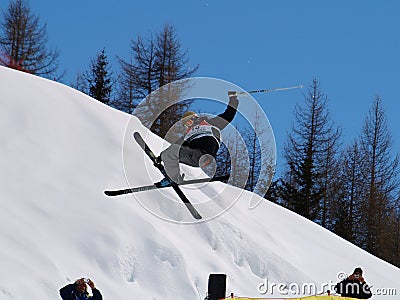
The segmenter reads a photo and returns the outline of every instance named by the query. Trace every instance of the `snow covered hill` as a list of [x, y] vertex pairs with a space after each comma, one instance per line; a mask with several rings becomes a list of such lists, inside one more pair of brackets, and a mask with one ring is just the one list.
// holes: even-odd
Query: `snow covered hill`
[[[374, 299], [400, 299], [400, 269], [393, 266], [365, 252], [309, 221], [265, 200], [255, 210], [248, 209], [249, 199], [255, 195], [220, 183], [211, 183], [196, 191], [193, 187], [183, 189], [189, 198], [198, 203], [214, 193], [221, 192], [210, 204], [212, 210], [223, 202], [238, 198], [237, 202], [223, 214], [206, 222], [192, 224], [164, 221], [165, 217], [185, 220], [187, 211], [178, 200], [172, 205], [163, 205], [162, 198], [175, 198], [172, 191], [142, 193], [138, 200], [131, 195], [113, 198], [106, 197], [102, 192], [107, 189], [127, 187], [127, 177], [135, 179], [137, 185], [148, 184], [161, 177], [156, 170], [152, 170], [135, 142], [126, 140], [126, 129], [147, 132], [137, 119], [108, 107], [91, 98], [64, 85], [6, 68], [0, 67], [0, 207], [0, 299], [59, 299], [58, 289], [79, 277], [90, 277], [102, 293], [105, 300], [146, 299], [204, 299], [209, 273], [224, 273], [228, 275], [228, 293], [245, 296], [261, 297], [258, 287], [267, 280], [269, 284], [315, 284], [318, 289], [325, 283], [336, 282], [339, 272], [352, 272], [358, 265], [364, 269], [366, 279], [374, 290], [396, 288], [397, 296], [375, 296]], [[150, 146], [159, 152], [164, 145], [158, 137], [150, 136]], [[284, 297], [275, 286], [274, 296]], [[131, 157], [128, 169], [123, 157]], [[199, 206], [200, 213], [206, 213], [207, 207]], [[162, 218], [151, 212], [153, 208]]]

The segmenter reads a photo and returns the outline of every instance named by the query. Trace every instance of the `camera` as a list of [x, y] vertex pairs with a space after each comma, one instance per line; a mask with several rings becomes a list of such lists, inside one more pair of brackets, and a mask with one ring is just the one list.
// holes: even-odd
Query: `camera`
[[354, 277], [355, 278], [357, 279], [361, 276], [359, 274], [355, 274]]
[[84, 281], [85, 283], [89, 283], [89, 278], [85, 278]]

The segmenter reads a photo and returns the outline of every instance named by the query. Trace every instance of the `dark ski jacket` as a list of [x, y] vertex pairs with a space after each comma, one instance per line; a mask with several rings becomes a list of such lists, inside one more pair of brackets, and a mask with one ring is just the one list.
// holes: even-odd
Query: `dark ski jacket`
[[205, 153], [205, 154], [209, 154], [215, 157], [219, 149], [220, 135], [220, 130], [224, 129], [233, 119], [237, 111], [238, 101], [237, 97], [230, 97], [228, 105], [225, 111], [217, 116], [213, 118], [204, 118], [200, 117], [194, 120], [195, 126], [211, 126], [212, 130], [212, 135], [196, 137], [189, 139], [185, 140], [185, 136], [174, 143], [194, 149], [198, 149]]
[[60, 289], [60, 294], [62, 299], [65, 300], [102, 300], [102, 296], [99, 290], [96, 289], [92, 289], [93, 296], [89, 296], [88, 294], [81, 294], [76, 291], [77, 286], [74, 282], [73, 284], [69, 284], [64, 287]]
[[373, 296], [368, 285], [364, 282], [360, 282], [359, 280], [347, 278], [336, 284], [335, 289], [337, 293], [341, 294], [342, 297], [350, 297], [360, 299], [367, 299]]

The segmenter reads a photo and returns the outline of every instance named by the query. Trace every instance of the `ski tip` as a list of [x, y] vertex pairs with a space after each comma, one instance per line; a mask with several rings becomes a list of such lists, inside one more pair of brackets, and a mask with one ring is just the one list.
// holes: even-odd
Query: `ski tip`
[[134, 132], [133, 135], [134, 138], [137, 143], [144, 149], [145, 145], [145, 141], [144, 140], [140, 134], [139, 132]]
[[201, 220], [202, 218], [202, 217], [196, 210], [195, 212], [191, 212], [193, 217], [197, 220]]
[[143, 138], [142, 138], [140, 133], [136, 131], [133, 133], [133, 138], [134, 136], [135, 140], [143, 140]]

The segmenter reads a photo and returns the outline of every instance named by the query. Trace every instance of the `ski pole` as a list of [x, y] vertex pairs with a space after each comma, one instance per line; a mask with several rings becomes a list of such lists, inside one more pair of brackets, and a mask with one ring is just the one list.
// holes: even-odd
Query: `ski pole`
[[302, 85], [297, 85], [299, 86], [295, 86], [280, 88], [268, 89], [264, 89], [248, 91], [239, 92], [236, 94], [240, 95], [244, 94], [259, 93], [265, 93], [279, 91], [289, 90], [291, 89], [304, 88], [304, 86]]

